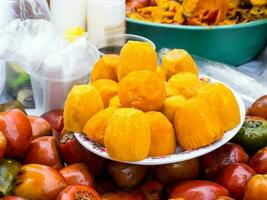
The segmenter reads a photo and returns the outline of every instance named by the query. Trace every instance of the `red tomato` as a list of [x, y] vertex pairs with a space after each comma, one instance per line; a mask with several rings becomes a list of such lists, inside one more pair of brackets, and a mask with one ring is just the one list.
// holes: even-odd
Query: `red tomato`
[[63, 110], [61, 109], [57, 109], [59, 110], [53, 110], [46, 113], [41, 116], [43, 118], [47, 121], [49, 122], [53, 129], [54, 129], [58, 132], [61, 132], [64, 126], [63, 114]]
[[87, 186], [81, 185], [73, 185], [68, 187], [63, 190], [57, 195], [56, 200], [101, 200], [100, 197], [96, 191], [92, 188]]
[[59, 142], [59, 147], [60, 153], [63, 159], [67, 164], [80, 163], [85, 163], [88, 167], [90, 171], [91, 172], [95, 175], [101, 175], [104, 165], [104, 159], [92, 153], [81, 146], [74, 136], [75, 135], [71, 132], [65, 133]]
[[68, 184], [71, 185], [77, 185], [75, 184], [83, 185], [87, 186], [94, 187], [94, 181], [92, 176], [88, 168], [85, 164], [81, 163], [77, 163], [66, 166], [59, 171], [63, 176]]
[[252, 168], [245, 164], [241, 163], [233, 163], [228, 165], [223, 169], [223, 170], [219, 176], [217, 182], [221, 185], [225, 187], [230, 192], [230, 196], [235, 198], [236, 199], [243, 199], [244, 195], [245, 188], [247, 183], [250, 179], [255, 173], [255, 172]]
[[139, 189], [145, 196], [147, 200], [161, 200], [162, 198], [163, 187], [164, 187], [163, 183], [160, 182], [156, 180], [151, 180], [142, 184], [139, 188]]
[[262, 174], [266, 174], [267, 172], [267, 147], [266, 147], [262, 149], [257, 152], [251, 159], [249, 163], [249, 164], [257, 173]]
[[229, 196], [229, 192], [225, 188], [218, 184], [213, 182], [202, 180], [190, 180], [192, 181], [187, 181], [179, 183], [171, 189], [170, 194], [170, 198], [180, 198], [196, 200], [213, 200], [220, 196]]
[[32, 130], [30, 122], [26, 115], [22, 112], [19, 110], [15, 109], [9, 111], [0, 113], [0, 131], [1, 131], [5, 134], [7, 141], [7, 149], [5, 155], [6, 157], [13, 158], [17, 158], [23, 156], [30, 144], [32, 136]]
[[15, 196], [7, 196], [3, 198], [1, 199], [3, 200], [28, 200], [26, 198]]
[[24, 165], [18, 173], [16, 179], [17, 181], [15, 185], [13, 190], [15, 195], [31, 199], [46, 200], [54, 200], [58, 193], [64, 189], [67, 185], [63, 176], [56, 170], [50, 167], [44, 165], [34, 164], [27, 164], [29, 165]]
[[118, 192], [110, 193], [102, 195], [101, 196], [101, 200], [145, 200], [145, 198], [142, 193], [141, 193], [137, 191], [122, 191]]
[[218, 174], [223, 168], [225, 166], [232, 163], [247, 163], [249, 158], [248, 156], [242, 147], [236, 144], [232, 143], [228, 143], [226, 144], [220, 148], [212, 152], [201, 157], [201, 168], [206, 176], [207, 177], [211, 179], [216, 179], [216, 178]]
[[43, 136], [38, 138], [37, 138], [32, 141], [28, 150], [25, 154], [24, 161], [25, 164], [30, 164], [34, 163], [37, 164], [41, 164], [52, 167], [52, 168], [56, 169], [60, 169], [63, 167], [60, 159], [55, 139], [51, 136]]
[[31, 124], [32, 130], [33, 139], [43, 136], [46, 136], [51, 135], [52, 131], [52, 128], [50, 124], [44, 119], [40, 117], [34, 116], [28, 116], [29, 119]]
[[7, 146], [7, 140], [4, 134], [0, 131], [0, 161], [2, 159], [5, 153]]

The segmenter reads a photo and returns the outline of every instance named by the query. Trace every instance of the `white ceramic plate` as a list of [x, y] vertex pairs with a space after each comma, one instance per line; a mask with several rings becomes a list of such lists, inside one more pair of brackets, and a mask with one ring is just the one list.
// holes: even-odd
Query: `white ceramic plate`
[[[221, 139], [207, 146], [193, 150], [184, 151], [177, 145], [176, 153], [171, 155], [158, 157], [149, 157], [141, 161], [135, 162], [127, 162], [129, 163], [141, 165], [159, 165], [173, 163], [187, 160], [202, 156], [220, 147], [232, 139], [237, 133], [240, 129], [245, 119], [245, 115], [246, 111], [244, 103], [240, 96], [233, 89], [226, 85], [233, 93], [238, 103], [240, 111], [240, 117], [241, 121], [233, 130], [227, 131]], [[104, 158], [112, 160], [107, 153], [104, 147], [90, 140], [85, 134], [81, 133], [75, 133], [75, 136], [81, 145], [85, 147], [88, 150]], [[208, 82], [221, 82], [219, 81], [204, 75], [200, 75], [200, 79]]]

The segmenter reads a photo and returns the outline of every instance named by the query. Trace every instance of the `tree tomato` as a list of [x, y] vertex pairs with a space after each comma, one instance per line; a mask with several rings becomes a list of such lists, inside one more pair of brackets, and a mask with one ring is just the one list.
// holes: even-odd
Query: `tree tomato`
[[141, 193], [137, 191], [122, 191], [118, 192], [110, 193], [102, 195], [101, 196], [101, 200], [145, 200], [145, 198], [142, 193]]
[[2, 159], [5, 153], [7, 146], [7, 140], [4, 134], [0, 131], [0, 161]]
[[40, 117], [34, 116], [28, 116], [29, 119], [31, 124], [32, 130], [33, 139], [43, 136], [47, 136], [52, 134], [52, 128], [50, 124], [44, 119]]
[[72, 185], [70, 186], [69, 186], [63, 190], [57, 195], [56, 200], [100, 200], [100, 197], [96, 191], [92, 188], [87, 186], [81, 185]]
[[83, 185], [87, 186], [94, 187], [94, 181], [92, 176], [88, 168], [85, 164], [81, 163], [77, 163], [66, 166], [59, 171], [63, 176], [68, 184], [71, 185], [77, 185], [75, 184]]
[[64, 126], [63, 114], [63, 110], [61, 109], [57, 109], [59, 110], [53, 110], [46, 113], [41, 116], [43, 118], [47, 121], [49, 122], [53, 129], [54, 129], [58, 132], [61, 132]]
[[139, 189], [145, 196], [147, 200], [160, 200], [162, 199], [163, 187], [164, 187], [163, 183], [160, 182], [156, 180], [151, 180], [142, 184], [139, 188]]
[[179, 183], [172, 188], [170, 192], [170, 198], [179, 198], [199, 200], [213, 200], [220, 196], [229, 196], [229, 193], [227, 189], [216, 183], [208, 181], [200, 180], [189, 180], [191, 181], [187, 181]]
[[29, 200], [27, 199], [22, 197], [14, 196], [7, 196], [1, 199], [4, 200]]
[[247, 184], [245, 191], [245, 195], [244, 200], [266, 200], [267, 196], [267, 175], [254, 175]]
[[230, 192], [230, 196], [235, 198], [236, 199], [243, 199], [244, 195], [245, 187], [247, 183], [250, 179], [255, 173], [255, 172], [252, 168], [245, 164], [241, 163], [234, 163], [227, 165], [220, 174], [217, 180], [218, 183], [226, 188]]
[[250, 160], [249, 164], [257, 173], [262, 174], [266, 174], [267, 172], [267, 147], [266, 147], [262, 149], [257, 152]]
[[17, 175], [17, 180], [16, 184], [14, 188], [14, 193], [15, 195], [31, 199], [46, 200], [53, 200], [61, 190], [63, 190], [67, 185], [64, 178], [59, 172], [54, 169], [50, 167], [38, 164], [30, 164], [22, 166], [22, 167], [20, 171]]
[[22, 112], [16, 109], [5, 112], [1, 113], [0, 114], [0, 131], [2, 131], [6, 137], [7, 141], [7, 149], [5, 153], [5, 156], [11, 158], [17, 158], [23, 156], [30, 144], [32, 136], [32, 130], [30, 122], [26, 115]]
[[231, 163], [247, 163], [249, 158], [248, 156], [242, 147], [236, 144], [232, 143], [226, 143], [225, 145], [218, 149], [212, 152], [201, 157], [201, 168], [203, 171], [206, 177], [213, 179], [215, 179], [220, 171], [221, 171], [223, 167]]

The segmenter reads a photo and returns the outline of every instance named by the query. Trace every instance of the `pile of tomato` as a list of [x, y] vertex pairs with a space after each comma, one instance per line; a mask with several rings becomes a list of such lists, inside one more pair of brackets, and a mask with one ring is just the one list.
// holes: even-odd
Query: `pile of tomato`
[[24, 111], [8, 106], [4, 110], [0, 108], [0, 198], [6, 200], [99, 200], [159, 200], [163, 199], [184, 200], [229, 200], [233, 199], [240, 200], [267, 200], [267, 95], [256, 101], [248, 111], [248, 116], [242, 128], [234, 140], [226, 144], [220, 148], [202, 157], [182, 162], [157, 166], [146, 166], [134, 165], [106, 160], [93, 154], [82, 147], [75, 138], [73, 132], [64, 132], [63, 110], [53, 110], [39, 117], [35, 116], [27, 116]]

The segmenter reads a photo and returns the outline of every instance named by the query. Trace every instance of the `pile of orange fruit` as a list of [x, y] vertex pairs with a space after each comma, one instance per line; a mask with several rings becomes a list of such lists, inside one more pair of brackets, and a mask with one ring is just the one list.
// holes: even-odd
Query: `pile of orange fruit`
[[129, 41], [122, 49], [120, 55], [105, 55], [96, 63], [92, 71], [89, 84], [73, 86], [65, 102], [64, 113], [64, 121], [66, 131], [85, 132], [90, 139], [104, 146], [112, 159], [120, 161], [139, 161], [151, 156], [163, 156], [174, 154], [178, 145], [185, 150], [195, 149], [208, 145], [221, 138], [225, 132], [240, 124], [240, 111], [235, 98], [231, 90], [221, 83], [209, 83], [200, 80], [198, 67], [188, 52], [180, 49], [170, 50], [163, 58], [162, 63], [158, 66], [157, 54], [151, 43]]

